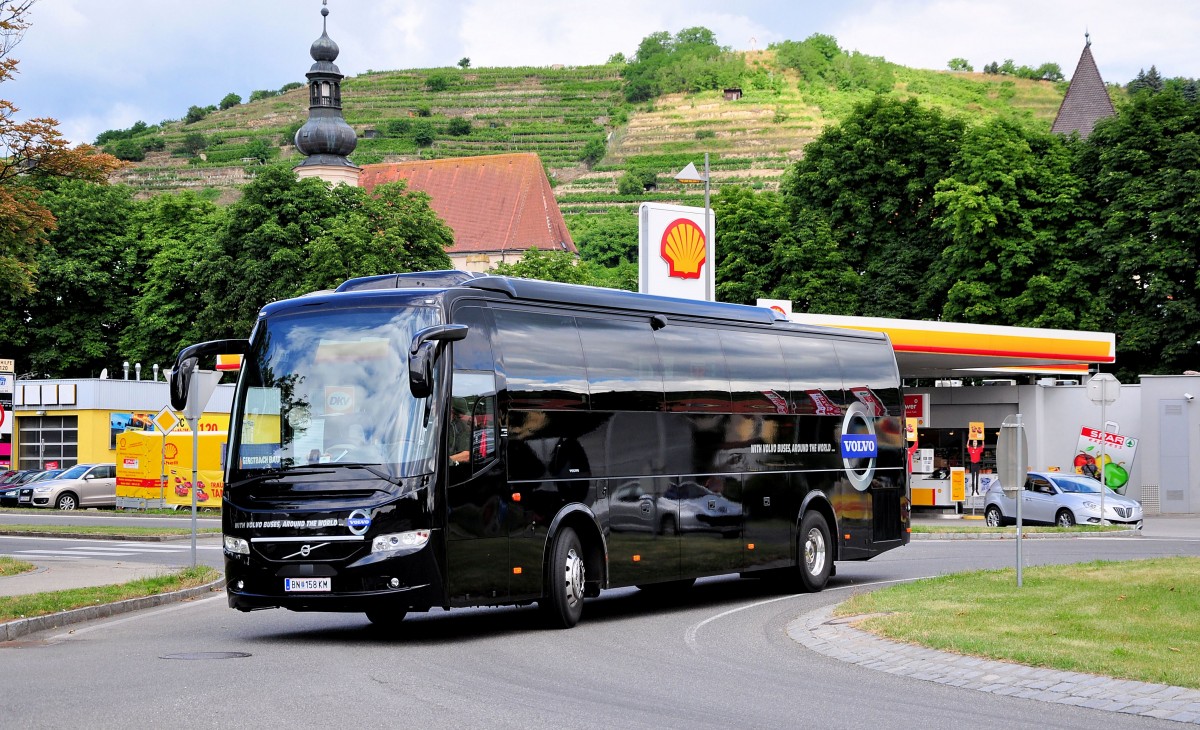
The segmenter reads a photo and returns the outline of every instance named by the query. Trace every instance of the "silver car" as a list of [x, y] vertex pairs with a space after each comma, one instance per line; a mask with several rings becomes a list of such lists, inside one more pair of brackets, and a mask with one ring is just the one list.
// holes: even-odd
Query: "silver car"
[[19, 496], [20, 506], [51, 507], [63, 510], [72, 510], [82, 507], [116, 507], [115, 464], [79, 464], [67, 469], [55, 478], [24, 485]]
[[[1143, 509], [1139, 502], [1109, 490], [1103, 499], [1104, 512], [1101, 516], [1101, 490], [1106, 488], [1098, 481], [1088, 476], [1062, 472], [1029, 472], [1022, 493], [1022, 521], [1069, 527], [1079, 524], [1098, 525], [1102, 524], [1125, 525], [1140, 529], [1143, 521]], [[993, 526], [1015, 523], [1016, 508], [1014, 499], [1004, 494], [998, 481], [987, 493], [985, 499], [986, 525]]]

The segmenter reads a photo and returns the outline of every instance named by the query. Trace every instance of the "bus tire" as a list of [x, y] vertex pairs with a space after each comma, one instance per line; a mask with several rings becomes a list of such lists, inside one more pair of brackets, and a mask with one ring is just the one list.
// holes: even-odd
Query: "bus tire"
[[546, 578], [546, 594], [539, 603], [547, 624], [551, 628], [570, 628], [576, 625], [581, 617], [585, 587], [585, 563], [581, 543], [572, 527], [563, 527], [556, 536], [550, 554]]
[[819, 592], [825, 587], [832, 570], [832, 553], [831, 532], [823, 515], [815, 510], [807, 511], [801, 521], [798, 539], [797, 565], [801, 587], [808, 592]]

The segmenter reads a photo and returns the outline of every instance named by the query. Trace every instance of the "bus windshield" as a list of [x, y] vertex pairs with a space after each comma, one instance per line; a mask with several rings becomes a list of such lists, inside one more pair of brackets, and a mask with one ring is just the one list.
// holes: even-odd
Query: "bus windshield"
[[433, 471], [439, 408], [427, 408], [427, 400], [413, 397], [408, 387], [407, 354], [414, 333], [439, 322], [438, 311], [432, 307], [319, 309], [263, 319], [250, 352], [245, 356], [233, 416], [231, 488], [239, 481], [273, 470], [326, 465], [368, 464], [396, 479]]

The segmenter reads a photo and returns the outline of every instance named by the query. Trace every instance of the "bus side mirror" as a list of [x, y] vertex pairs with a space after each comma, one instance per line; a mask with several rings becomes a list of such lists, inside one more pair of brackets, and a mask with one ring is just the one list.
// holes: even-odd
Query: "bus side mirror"
[[192, 375], [198, 361], [198, 357], [189, 357], [177, 361], [170, 374], [170, 397], [172, 408], [177, 411], [182, 411], [186, 408]]
[[436, 344], [432, 341], [425, 341], [418, 346], [416, 352], [411, 354], [409, 358], [409, 385], [412, 395], [417, 398], [424, 398], [430, 395], [432, 390], [433, 374], [433, 368], [436, 352]]
[[433, 376], [433, 368], [437, 355], [438, 343], [463, 340], [469, 332], [467, 325], [455, 324], [432, 326], [419, 331], [414, 336], [410, 347], [409, 362], [409, 381], [410, 391], [414, 397], [421, 398], [429, 396], [432, 390]]
[[175, 411], [182, 411], [186, 408], [193, 372], [201, 357], [228, 354], [245, 355], [249, 349], [249, 340], [219, 340], [204, 342], [186, 347], [177, 354], [176, 361], [170, 372], [169, 383], [171, 406]]

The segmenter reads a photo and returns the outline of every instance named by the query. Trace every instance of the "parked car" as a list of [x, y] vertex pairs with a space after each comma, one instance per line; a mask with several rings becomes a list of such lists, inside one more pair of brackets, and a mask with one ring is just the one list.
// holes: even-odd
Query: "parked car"
[[[1027, 477], [1022, 494], [1022, 522], [1048, 524], [1069, 527], [1079, 524], [1103, 524], [1126, 525], [1140, 529], [1143, 521], [1143, 508], [1137, 501], [1108, 490], [1103, 499], [1104, 514], [1101, 515], [1101, 490], [1108, 488], [1090, 476], [1061, 472], [1030, 472]], [[997, 481], [985, 496], [986, 525], [995, 526], [1016, 523], [1016, 501], [1005, 494]]]
[[27, 479], [25, 483], [27, 484], [56, 478], [63, 473], [66, 469], [49, 469], [37, 472]]
[[69, 468], [53, 479], [23, 485], [19, 497], [19, 506], [52, 507], [63, 510], [71, 510], [82, 507], [116, 507], [115, 463], [102, 464], [79, 464]]

